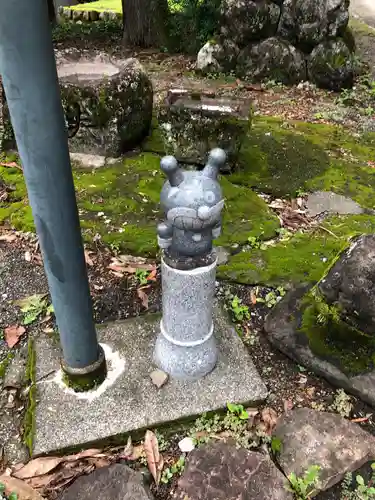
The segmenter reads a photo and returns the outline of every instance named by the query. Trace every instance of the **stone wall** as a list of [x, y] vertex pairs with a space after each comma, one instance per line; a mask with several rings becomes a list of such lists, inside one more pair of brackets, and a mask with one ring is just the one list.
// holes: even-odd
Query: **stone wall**
[[118, 13], [113, 11], [105, 11], [99, 12], [95, 10], [82, 10], [64, 7], [60, 7], [58, 11], [58, 19], [60, 22], [67, 21], [81, 22], [104, 21], [117, 21], [122, 22], [122, 13]]
[[353, 46], [348, 42], [349, 0], [223, 0], [222, 7], [220, 32], [215, 40], [209, 41], [198, 53], [197, 68], [205, 72], [233, 72], [244, 80], [255, 81], [270, 79], [287, 84], [309, 80], [321, 87], [337, 90], [352, 85], [354, 76]]

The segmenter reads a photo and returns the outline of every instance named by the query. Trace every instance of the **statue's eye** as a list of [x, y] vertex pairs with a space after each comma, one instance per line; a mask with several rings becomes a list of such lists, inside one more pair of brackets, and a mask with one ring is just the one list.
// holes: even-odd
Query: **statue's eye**
[[215, 195], [212, 191], [208, 191], [204, 194], [204, 198], [207, 203], [213, 203], [215, 200]]

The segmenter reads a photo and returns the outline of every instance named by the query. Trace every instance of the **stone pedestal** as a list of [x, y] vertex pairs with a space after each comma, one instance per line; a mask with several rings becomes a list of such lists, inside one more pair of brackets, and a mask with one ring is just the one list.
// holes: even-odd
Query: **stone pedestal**
[[212, 316], [215, 290], [216, 261], [210, 265], [189, 270], [179, 270], [171, 267], [162, 259], [163, 317], [160, 324], [160, 333], [157, 339], [154, 354], [155, 363], [172, 377], [180, 379], [195, 379], [203, 377], [213, 370], [217, 361], [217, 349], [215, 340]]
[[[214, 97], [210, 95], [193, 93], [187, 90], [171, 89], [168, 94], [166, 101], [158, 110], [158, 121], [166, 153], [175, 156], [177, 160], [187, 163], [204, 165], [210, 150], [219, 145], [226, 153], [228, 157], [228, 169], [235, 169], [238, 155], [244, 139], [251, 129], [251, 104], [249, 100], [223, 97]], [[221, 168], [226, 167], [224, 162]]]

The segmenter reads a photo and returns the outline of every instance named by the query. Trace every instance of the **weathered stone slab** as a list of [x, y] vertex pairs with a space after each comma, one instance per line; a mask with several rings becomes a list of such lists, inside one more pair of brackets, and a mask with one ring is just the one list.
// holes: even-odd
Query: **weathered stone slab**
[[350, 214], [360, 214], [364, 212], [364, 210], [360, 205], [350, 198], [331, 192], [318, 191], [308, 195], [307, 202], [306, 204], [309, 215], [314, 217], [323, 213], [332, 214], [339, 214], [343, 215]]
[[214, 444], [210, 443], [193, 451], [189, 456], [185, 470], [179, 481], [178, 486], [173, 498], [180, 500], [190, 499], [195, 500], [253, 500], [292, 500], [293, 495], [285, 489], [286, 479], [273, 463], [267, 455], [248, 451], [242, 448], [238, 450], [235, 446], [220, 442]]
[[77, 394], [60, 381], [59, 361], [60, 351], [58, 345], [45, 335], [40, 335], [35, 341], [36, 357], [37, 397], [38, 402], [35, 415], [36, 432], [34, 439], [34, 455], [51, 452], [69, 447], [84, 446], [95, 441], [134, 432], [138, 429], [151, 428], [161, 424], [198, 415], [206, 411], [224, 409], [228, 401], [255, 405], [266, 398], [267, 390], [251, 360], [247, 350], [238, 336], [224, 311], [217, 307], [214, 315], [215, 335], [218, 343], [219, 355], [217, 367], [205, 378], [192, 382], [171, 379], [159, 390], [152, 382], [150, 374], [154, 369], [152, 358], [156, 337], [159, 332], [160, 315], [150, 315], [98, 327], [99, 339], [105, 350], [109, 369], [109, 375], [104, 385], [100, 386], [97, 391]]
[[151, 500], [153, 497], [148, 489], [143, 485], [142, 475], [134, 471], [125, 465], [119, 464], [115, 464], [108, 467], [97, 469], [88, 475], [82, 476], [75, 480], [73, 484], [66, 489], [59, 498], [59, 500], [91, 500], [95, 498], [100, 498], [100, 500]]
[[233, 168], [244, 138], [251, 128], [251, 106], [250, 101], [230, 98], [216, 98], [210, 95], [194, 94], [186, 90], [171, 90], [168, 94], [165, 104], [160, 107], [158, 114], [158, 119], [164, 142], [166, 153], [175, 156], [178, 160], [190, 163], [205, 164], [210, 150], [217, 147], [224, 149], [228, 157], [228, 165]]
[[355, 424], [336, 414], [316, 411], [306, 408], [300, 408], [283, 415], [278, 422], [273, 434], [280, 439], [282, 444], [280, 451], [277, 455], [277, 461], [287, 477], [293, 472], [298, 476], [303, 476], [310, 466], [320, 466], [318, 485], [318, 489], [325, 490], [342, 480], [347, 472], [353, 472], [359, 468], [368, 461], [375, 458], [375, 438]]

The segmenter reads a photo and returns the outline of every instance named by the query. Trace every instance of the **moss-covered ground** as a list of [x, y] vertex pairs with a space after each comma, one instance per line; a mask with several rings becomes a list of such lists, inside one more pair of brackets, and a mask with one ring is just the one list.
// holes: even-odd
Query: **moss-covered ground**
[[[374, 208], [375, 174], [372, 162], [375, 157], [375, 134], [355, 135], [338, 126], [301, 122], [287, 122], [280, 119], [259, 116], [254, 118], [253, 126], [241, 150], [237, 171], [221, 178], [226, 203], [223, 234], [216, 243], [229, 248], [241, 247], [252, 236], [262, 240], [274, 239], [280, 226], [278, 218], [255, 191], [268, 193], [274, 196], [293, 197], [302, 192], [317, 190], [333, 191], [350, 197], [367, 209]], [[158, 251], [156, 241], [155, 228], [162, 215], [158, 204], [163, 178], [159, 168], [160, 157], [163, 152], [162, 142], [155, 123], [153, 131], [145, 142], [142, 151], [105, 168], [91, 171], [74, 168], [74, 178], [83, 234], [85, 242], [90, 242], [99, 235], [104, 243], [124, 252], [138, 255], [155, 256]], [[229, 262], [219, 269], [219, 277], [242, 283], [277, 285], [305, 281], [317, 281], [332, 258], [339, 252], [349, 237], [359, 233], [373, 232], [375, 228], [375, 215], [330, 217], [309, 232], [298, 233], [265, 248], [242, 251], [231, 257]], [[10, 189], [8, 200], [0, 204], [0, 222], [8, 222], [18, 230], [33, 231], [34, 227], [21, 169], [1, 166], [0, 176]]]

